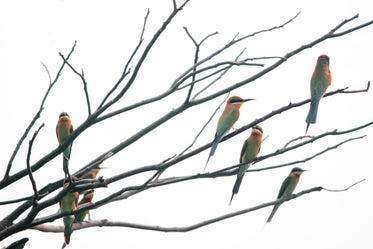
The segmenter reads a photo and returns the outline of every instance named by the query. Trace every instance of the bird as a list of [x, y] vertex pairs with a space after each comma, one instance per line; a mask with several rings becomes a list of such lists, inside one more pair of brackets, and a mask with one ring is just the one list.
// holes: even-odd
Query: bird
[[320, 100], [323, 96], [331, 83], [331, 74], [329, 68], [329, 57], [326, 55], [319, 56], [313, 73], [311, 79], [310, 83], [311, 101], [310, 108], [306, 120], [307, 125], [306, 130], [306, 134], [311, 123], [316, 123], [316, 118], [319, 104]]
[[243, 103], [248, 101], [255, 100], [251, 98], [246, 99], [242, 99], [242, 98], [237, 96], [233, 96], [228, 99], [224, 110], [218, 121], [218, 122], [215, 135], [209, 155], [206, 163], [204, 168], [204, 172], [210, 159], [214, 154], [217, 147], [219, 143], [223, 137], [233, 126], [238, 119], [240, 115], [240, 114], [239, 110]]
[[[79, 193], [77, 192], [69, 192], [61, 199], [60, 204], [60, 212], [63, 213], [72, 211], [77, 209], [78, 205]], [[68, 245], [70, 241], [70, 237], [72, 232], [72, 225], [75, 219], [74, 215], [70, 215], [63, 217], [64, 229], [64, 241], [66, 245]], [[63, 188], [67, 188], [70, 183], [67, 177], [66, 177], [63, 182]], [[75, 178], [74, 175], [73, 178]]]
[[[73, 127], [69, 116], [66, 112], [62, 112], [59, 116], [59, 119], [56, 128], [56, 133], [59, 144], [63, 143], [67, 138], [73, 131]], [[68, 167], [71, 152], [72, 144], [70, 144], [63, 152], [63, 170], [65, 174], [65, 177], [69, 177], [68, 178], [71, 183], [71, 178]]]
[[[86, 191], [82, 199], [79, 201], [78, 206], [80, 206], [84, 204], [91, 203], [94, 195], [94, 190], [92, 189], [87, 191]], [[89, 214], [89, 210], [84, 210], [86, 211], [79, 212], [79, 213], [75, 215], [75, 219], [74, 222], [79, 222], [83, 221], [87, 214]]]
[[237, 194], [239, 190], [242, 181], [246, 170], [247, 170], [252, 163], [252, 160], [255, 159], [259, 152], [261, 147], [263, 130], [259, 125], [256, 125], [252, 127], [252, 131], [250, 137], [245, 141], [241, 150], [240, 158], [239, 163], [246, 163], [238, 167], [239, 168], [234, 186], [232, 190], [232, 194], [229, 205], [230, 205], [234, 196], [234, 194]]
[[[278, 199], [282, 198], [282, 197], [291, 195], [296, 187], [299, 181], [301, 175], [305, 170], [302, 169], [298, 167], [294, 167], [291, 171], [290, 173], [285, 179], [282, 184], [279, 192], [277, 198]], [[282, 203], [278, 204], [275, 204], [269, 217], [267, 221], [268, 224], [272, 219], [277, 210]]]

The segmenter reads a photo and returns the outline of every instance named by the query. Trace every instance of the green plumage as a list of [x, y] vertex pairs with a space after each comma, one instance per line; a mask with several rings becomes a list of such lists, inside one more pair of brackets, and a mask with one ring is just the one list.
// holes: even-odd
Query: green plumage
[[[72, 211], [77, 209], [77, 207], [79, 195], [77, 192], [70, 192], [65, 195], [62, 199], [60, 203], [60, 212], [63, 213]], [[65, 243], [69, 245], [70, 240], [70, 236], [72, 231], [72, 225], [75, 219], [74, 215], [68, 215], [63, 218], [64, 226], [64, 233]]]
[[263, 130], [260, 126], [255, 126], [252, 128], [252, 132], [249, 138], [245, 141], [241, 150], [240, 159], [239, 163], [249, 162], [245, 164], [240, 166], [238, 172], [236, 180], [234, 186], [232, 190], [232, 194], [230, 202], [232, 201], [234, 194], [237, 194], [239, 190], [242, 181], [245, 173], [251, 164], [250, 162], [255, 159], [259, 152], [261, 147], [262, 138], [262, 134]]
[[[294, 191], [299, 181], [300, 175], [305, 171], [300, 168], [296, 167], [291, 170], [290, 174], [286, 177], [281, 186], [278, 194], [277, 199], [279, 199], [285, 196], [287, 196], [291, 195]], [[280, 204], [275, 204], [275, 205], [267, 221], [268, 222], [270, 222], [275, 214], [277, 210], [282, 203]]]
[[307, 127], [306, 128], [306, 133], [310, 124], [311, 123], [316, 123], [316, 119], [319, 105], [319, 103], [324, 94], [331, 83], [331, 75], [329, 69], [329, 57], [325, 55], [321, 55], [318, 59], [315, 69], [311, 78], [310, 86], [311, 100], [310, 108], [308, 114], [306, 118]]

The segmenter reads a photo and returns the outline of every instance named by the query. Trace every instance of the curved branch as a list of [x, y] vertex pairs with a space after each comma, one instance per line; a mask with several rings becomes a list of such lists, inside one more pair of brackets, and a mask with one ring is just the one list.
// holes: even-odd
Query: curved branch
[[27, 157], [26, 161], [27, 169], [31, 183], [33, 188], [34, 193], [33, 200], [32, 198], [33, 205], [36, 205], [36, 201], [38, 196], [38, 193], [36, 185], [32, 172], [30, 165], [30, 160], [32, 148], [34, 141], [40, 130], [44, 127], [44, 122], [35, 132], [32, 138], [29, 142], [29, 146], [28, 150]]
[[[262, 209], [266, 207], [292, 200], [309, 193], [322, 191], [323, 190], [328, 190], [320, 186], [315, 187], [301, 191], [301, 192], [272, 201], [268, 202], [248, 208], [233, 212], [217, 217], [203, 221], [199, 222], [189, 226], [175, 227], [168, 227], [156, 225], [149, 225], [125, 222], [102, 220], [91, 221], [79, 223], [74, 223], [73, 230], [78, 230], [87, 228], [92, 227], [120, 227], [131, 228], [163, 232], [188, 232], [209, 225], [234, 217]], [[63, 232], [63, 226], [38, 225], [31, 228], [37, 230], [45, 232]], [[344, 189], [337, 191], [346, 191], [365, 180], [365, 178], [355, 183]]]
[[67, 61], [62, 53], [59, 53], [60, 56], [73, 72], [79, 76], [82, 81], [86, 99], [88, 111], [88, 116], [92, 115], [91, 114], [91, 108], [89, 96], [88, 92], [87, 83], [85, 79], [84, 72], [82, 68], [82, 73], [80, 73]]

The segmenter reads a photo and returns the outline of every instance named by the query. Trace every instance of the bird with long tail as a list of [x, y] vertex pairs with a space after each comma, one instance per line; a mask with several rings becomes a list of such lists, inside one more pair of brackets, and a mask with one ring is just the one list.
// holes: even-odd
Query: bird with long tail
[[[67, 138], [73, 131], [73, 127], [69, 116], [66, 112], [62, 112], [59, 117], [59, 119], [56, 128], [56, 133], [59, 144], [63, 143]], [[63, 170], [65, 174], [65, 177], [69, 177], [68, 178], [71, 183], [71, 177], [69, 171], [69, 162], [71, 153], [72, 145], [73, 144], [69, 144], [69, 145], [63, 152]]]
[[[290, 174], [286, 177], [282, 184], [279, 192], [277, 198], [278, 199], [282, 198], [282, 197], [291, 195], [295, 189], [299, 181], [301, 175], [305, 170], [302, 169], [298, 167], [296, 167], [291, 170]], [[275, 204], [269, 217], [267, 221], [269, 223], [272, 219], [279, 207], [282, 203], [280, 204]]]
[[230, 205], [233, 199], [234, 195], [238, 193], [239, 189], [245, 173], [246, 171], [252, 163], [252, 162], [257, 156], [260, 150], [262, 141], [263, 129], [258, 125], [256, 125], [252, 127], [252, 131], [250, 137], [245, 141], [241, 150], [240, 158], [239, 162], [244, 164], [240, 166], [238, 171], [236, 180], [234, 186], [232, 190], [232, 194], [229, 205]]
[[314, 71], [312, 75], [310, 84], [311, 98], [311, 102], [309, 111], [306, 120], [307, 125], [306, 130], [306, 134], [311, 123], [316, 123], [316, 119], [320, 100], [323, 96], [331, 83], [331, 74], [329, 68], [329, 57], [326, 55], [322, 55], [318, 57], [318, 59]]
[[204, 168], [204, 172], [210, 159], [214, 154], [216, 150], [219, 143], [223, 137], [234, 125], [238, 119], [240, 115], [240, 111], [239, 110], [243, 103], [253, 100], [255, 100], [251, 98], [247, 99], [243, 99], [237, 96], [233, 96], [228, 99], [224, 110], [218, 121], [218, 122], [215, 135], [209, 155], [206, 163]]

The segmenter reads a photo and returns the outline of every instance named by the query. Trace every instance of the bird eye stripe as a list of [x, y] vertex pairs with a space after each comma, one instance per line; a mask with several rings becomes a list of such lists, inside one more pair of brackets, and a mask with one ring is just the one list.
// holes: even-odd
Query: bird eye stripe
[[254, 126], [253, 129], [259, 130], [262, 134], [263, 132], [262, 128], [258, 126]]

